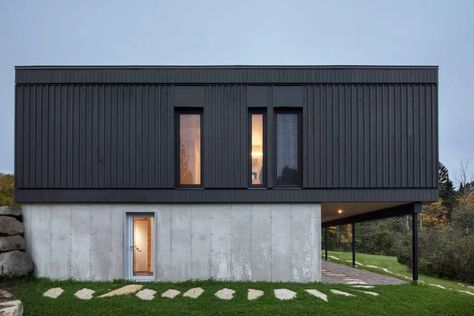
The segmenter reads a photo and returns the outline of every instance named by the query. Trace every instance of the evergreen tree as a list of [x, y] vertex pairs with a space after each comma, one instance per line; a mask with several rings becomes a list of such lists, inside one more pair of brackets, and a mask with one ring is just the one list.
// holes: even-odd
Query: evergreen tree
[[457, 205], [457, 195], [453, 183], [450, 179], [448, 169], [439, 161], [438, 173], [439, 179], [439, 195], [442, 200], [441, 205], [446, 208], [447, 212], [447, 217], [450, 221], [453, 210]]

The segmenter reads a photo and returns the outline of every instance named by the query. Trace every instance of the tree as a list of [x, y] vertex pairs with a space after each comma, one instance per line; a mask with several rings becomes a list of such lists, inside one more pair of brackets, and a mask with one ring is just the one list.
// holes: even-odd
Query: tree
[[464, 225], [464, 232], [466, 236], [469, 235], [471, 223], [470, 216], [474, 210], [474, 209], [470, 203], [474, 192], [474, 187], [472, 177], [468, 176], [468, 172], [469, 160], [463, 161], [461, 163], [459, 186], [459, 199], [461, 211], [463, 214], [465, 224]]
[[441, 204], [447, 211], [447, 220], [450, 221], [452, 216], [452, 212], [457, 205], [458, 204], [457, 199], [457, 195], [453, 183], [450, 179], [448, 169], [439, 161], [438, 171], [439, 185], [439, 195], [441, 199]]

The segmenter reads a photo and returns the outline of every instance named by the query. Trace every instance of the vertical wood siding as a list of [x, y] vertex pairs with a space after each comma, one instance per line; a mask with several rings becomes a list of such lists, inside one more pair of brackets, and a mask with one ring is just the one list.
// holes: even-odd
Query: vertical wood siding
[[[16, 84], [16, 160], [17, 188], [173, 188], [175, 183], [175, 100], [174, 85], [144, 84]], [[290, 106], [292, 96], [297, 90], [300, 95], [294, 97], [303, 113], [303, 188], [437, 188], [437, 84], [405, 84], [314, 84], [300, 85], [298, 89], [285, 89], [292, 92], [290, 96], [274, 92], [279, 86], [268, 86], [268, 103], [258, 105], [267, 107], [267, 132], [272, 130], [273, 107], [281, 103]], [[213, 84], [201, 86], [204, 91], [203, 118], [203, 183], [205, 188], [246, 188], [248, 179], [248, 109], [247, 84]], [[272, 156], [273, 136], [268, 132], [268, 185], [272, 184]]]

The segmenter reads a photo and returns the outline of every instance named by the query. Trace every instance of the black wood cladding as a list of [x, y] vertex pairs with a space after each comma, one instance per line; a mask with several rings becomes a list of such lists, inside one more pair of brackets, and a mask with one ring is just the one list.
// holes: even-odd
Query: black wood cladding
[[[203, 184], [205, 189], [246, 189], [248, 184], [248, 107], [266, 108], [267, 113], [268, 187], [274, 186], [271, 170], [274, 159], [271, 154], [273, 109], [277, 107], [298, 107], [303, 113], [303, 189], [422, 189], [437, 188], [438, 135], [437, 102], [437, 70], [413, 68], [412, 73], [421, 82], [368, 83], [362, 82], [287, 84], [265, 84], [253, 85], [246, 82], [208, 84], [168, 83], [122, 83], [107, 70], [100, 77], [109, 79], [110, 83], [79, 82], [55, 83], [37, 83], [45, 70], [28, 69], [28, 73], [17, 72], [16, 99], [16, 146], [15, 169], [17, 190], [36, 189], [173, 189], [175, 182], [175, 109], [181, 107], [199, 107], [203, 109]], [[64, 74], [60, 78], [76, 78], [74, 73], [59, 68]], [[390, 79], [393, 74], [380, 72], [377, 77]], [[148, 74], [159, 72], [147, 69]], [[271, 76], [263, 72], [260, 77]]]

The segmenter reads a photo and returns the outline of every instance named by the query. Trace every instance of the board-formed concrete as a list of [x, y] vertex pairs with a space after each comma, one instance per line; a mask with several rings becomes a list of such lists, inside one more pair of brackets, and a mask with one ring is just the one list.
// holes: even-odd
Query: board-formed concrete
[[35, 262], [35, 276], [56, 279], [109, 280], [127, 278], [126, 229], [126, 213], [155, 213], [155, 277], [157, 281], [182, 281], [194, 279], [312, 282], [321, 280], [320, 240], [321, 226], [321, 204], [110, 204], [23, 204], [26, 245]]

